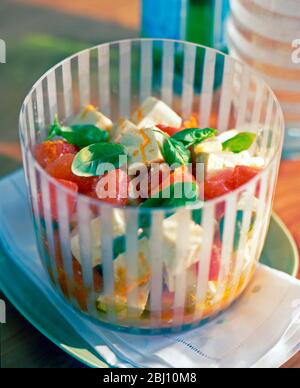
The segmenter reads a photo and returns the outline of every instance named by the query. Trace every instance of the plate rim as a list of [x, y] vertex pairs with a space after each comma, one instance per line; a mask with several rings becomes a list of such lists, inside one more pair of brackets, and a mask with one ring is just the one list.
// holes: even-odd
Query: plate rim
[[[99, 355], [99, 365], [90, 361], [82, 357], [81, 352], [78, 352], [71, 347], [62, 343], [58, 340], [41, 325], [39, 324], [37, 320], [31, 319], [28, 314], [24, 311], [22, 307], [19, 303], [15, 302], [15, 298], [11, 296], [9, 291], [3, 287], [1, 290], [5, 297], [24, 318], [36, 329], [51, 342], [76, 360], [84, 365], [94, 369], [97, 368], [110, 368], [110, 366], [103, 361]], [[97, 356], [92, 355], [95, 357]]]
[[[82, 355], [82, 351], [77, 351], [73, 348], [61, 342], [55, 338], [55, 336], [48, 332], [44, 327], [45, 326], [39, 324], [37, 320], [31, 319], [29, 315], [25, 312], [20, 304], [15, 301], [15, 299], [5, 287], [3, 287], [2, 291], [5, 296], [21, 315], [34, 327], [44, 336], [47, 338], [55, 345], [77, 361], [88, 367], [93, 368], [103, 368], [101, 369], [111, 368], [111, 366], [104, 362], [99, 354], [97, 362], [90, 361]], [[296, 277], [298, 273], [299, 269], [299, 252], [295, 241], [291, 233], [285, 224], [277, 214], [273, 212], [272, 215], [271, 220], [273, 219], [277, 223], [288, 239], [289, 242], [293, 251], [294, 263], [293, 274], [292, 272], [291, 276]], [[0, 251], [3, 255], [7, 255], [5, 251]], [[88, 353], [95, 357], [88, 349], [86, 349]]]
[[273, 220], [277, 223], [284, 232], [285, 234], [288, 239], [293, 251], [295, 261], [294, 266], [293, 273], [290, 275], [295, 278], [296, 278], [298, 274], [300, 267], [300, 257], [298, 248], [295, 240], [291, 232], [286, 225], [279, 215], [275, 212], [273, 212], [272, 215]]

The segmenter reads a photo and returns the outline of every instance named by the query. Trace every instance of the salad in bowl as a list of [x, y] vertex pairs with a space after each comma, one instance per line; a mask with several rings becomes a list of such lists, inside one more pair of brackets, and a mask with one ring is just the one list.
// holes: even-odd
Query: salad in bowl
[[[36, 146], [35, 155], [37, 160], [47, 173], [68, 189], [115, 206], [113, 217], [115, 292], [113, 296], [99, 296], [95, 306], [100, 315], [105, 315], [108, 305], [116, 311], [118, 316], [125, 319], [128, 312], [127, 296], [128, 292], [127, 281], [126, 246], [121, 243], [126, 233], [125, 217], [121, 209], [128, 206], [144, 209], [161, 208], [166, 211], [163, 228], [164, 249], [162, 255], [163, 268], [162, 303], [164, 307], [163, 320], [167, 323], [172, 316], [175, 292], [176, 275], [183, 271], [188, 274], [188, 290], [186, 294], [186, 311], [190, 312], [197, 306], [196, 285], [199, 269], [199, 259], [204, 242], [201, 215], [203, 201], [212, 200], [235, 190], [250, 181], [263, 169], [265, 162], [262, 157], [252, 156], [249, 150], [257, 140], [254, 132], [243, 132], [233, 129], [220, 134], [214, 128], [189, 128], [189, 122], [184, 122], [181, 117], [162, 101], [150, 96], [134, 113], [131, 119], [120, 119], [116, 124], [90, 104], [84, 107], [81, 112], [66, 123], [60, 123], [57, 117], [51, 127], [47, 140]], [[147, 233], [150, 226], [148, 217], [141, 216], [139, 222], [138, 263], [139, 271], [130, 288], [138, 293], [138, 303], [134, 308], [138, 310], [138, 315], [147, 317], [151, 295], [151, 280], [150, 243]], [[186, 228], [190, 229], [190, 245], [182, 260], [176, 260], [176, 240], [177, 208], [191, 205], [193, 216]], [[90, 226], [93, 270], [99, 294], [103, 283], [100, 216], [92, 218]], [[221, 236], [225, 210], [220, 209], [214, 221], [219, 224], [218, 237], [213, 245], [209, 275], [210, 291], [206, 303], [213, 297], [215, 283], [219, 278], [221, 258]], [[86, 248], [81, 246], [78, 227], [74, 226], [71, 233], [71, 248], [74, 266], [80, 279], [81, 265], [81, 252]], [[56, 192], [50, 194], [49, 205], [53, 222], [57, 222], [58, 214]], [[85, 294], [79, 291], [77, 298], [83, 310], [87, 309]], [[68, 203], [69, 212], [75, 214], [76, 204], [72, 196]], [[61, 287], [66, 290], [65, 271], [61, 268]], [[241, 197], [238, 210], [243, 211], [247, 205]], [[249, 225], [248, 236], [252, 233], [253, 226]], [[200, 165], [200, 174], [196, 175], [197, 165]], [[249, 260], [245, 251], [245, 263]], [[226, 290], [224, 290], [224, 302], [226, 302]], [[38, 203], [43, 202], [42, 193]], [[41, 218], [43, 213], [41, 204]]]

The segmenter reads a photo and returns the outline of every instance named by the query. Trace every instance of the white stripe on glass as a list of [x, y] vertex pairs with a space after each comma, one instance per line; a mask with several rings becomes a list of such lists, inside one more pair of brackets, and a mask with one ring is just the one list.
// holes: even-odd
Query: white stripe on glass
[[203, 242], [200, 256], [199, 260], [199, 264], [196, 294], [195, 316], [194, 317], [195, 321], [201, 320], [204, 312], [208, 288], [208, 282], [210, 270], [212, 249], [213, 244], [214, 240], [215, 222], [215, 210], [214, 206], [210, 204], [206, 204], [204, 208], [203, 215], [202, 225], [203, 231]]
[[152, 41], [143, 41], [141, 44], [141, 63], [140, 86], [140, 101], [141, 103], [148, 97], [152, 95]]
[[52, 266], [52, 262], [49, 259], [49, 255], [45, 253], [44, 242], [42, 242], [42, 238], [43, 234], [42, 232], [39, 202], [41, 199], [38, 192], [37, 183], [36, 173], [33, 162], [33, 158], [27, 153], [27, 160], [26, 160], [28, 168], [29, 191], [31, 200], [33, 205], [33, 211], [34, 219], [36, 227], [36, 234], [40, 253], [41, 257], [44, 267], [47, 271], [51, 269], [55, 281], [57, 282], [57, 275], [56, 268]]
[[207, 127], [209, 126], [212, 108], [213, 98], [213, 92], [215, 75], [216, 55], [212, 50], [206, 50], [205, 55], [204, 68], [202, 76], [203, 77], [202, 82], [202, 89], [200, 99], [200, 104], [199, 121], [201, 127]]
[[31, 95], [28, 100], [27, 109], [28, 122], [30, 137], [30, 142], [31, 146], [34, 146], [36, 143], [36, 134], [34, 120], [33, 112], [32, 99], [32, 95]]
[[56, 256], [55, 243], [53, 225], [52, 221], [51, 208], [51, 204], [52, 202], [50, 198], [49, 184], [48, 179], [44, 174], [40, 174], [41, 189], [42, 199], [43, 210], [45, 222], [46, 230], [46, 236], [49, 252], [45, 253], [49, 257], [50, 263], [50, 268], [53, 274], [56, 284], [58, 284], [58, 279], [56, 263]]
[[120, 57], [119, 62], [119, 113], [120, 117], [130, 117], [131, 97], [131, 44], [128, 40], [120, 43], [119, 52]]
[[150, 246], [151, 268], [151, 297], [150, 301], [151, 319], [152, 327], [159, 327], [161, 317], [162, 303], [163, 275], [163, 233], [162, 229], [164, 216], [163, 212], [152, 213], [152, 229], [151, 236], [149, 242]]
[[54, 120], [55, 116], [58, 112], [57, 111], [57, 96], [56, 79], [56, 75], [55, 71], [48, 72], [47, 79], [48, 94], [49, 110], [51, 124]]
[[39, 129], [41, 136], [42, 139], [45, 139], [46, 135], [47, 136], [45, 124], [44, 110], [43, 91], [43, 86], [42, 82], [39, 82], [36, 88], [36, 92], [37, 112], [37, 118]]
[[99, 89], [100, 109], [105, 115], [110, 116], [111, 112], [110, 101], [110, 47], [107, 43], [107, 45], [103, 45], [99, 46], [98, 51], [98, 67], [99, 85]]
[[271, 94], [268, 91], [268, 103], [266, 109], [266, 113], [264, 126], [264, 130], [262, 136], [262, 142], [260, 151], [260, 155], [264, 157], [268, 156], [267, 155], [268, 149], [268, 142], [271, 129], [272, 131], [271, 124], [271, 123], [273, 116], [274, 100]]
[[[232, 103], [232, 99], [233, 89], [232, 91], [233, 83], [233, 79], [234, 75], [237, 75], [237, 69], [235, 68], [236, 64], [231, 57], [225, 57], [223, 74], [222, 89], [221, 93], [219, 110], [218, 125], [218, 130], [222, 132], [228, 129], [229, 120]], [[241, 66], [240, 64], [237, 65]]]
[[80, 104], [83, 108], [86, 105], [90, 103], [90, 51], [87, 51], [87, 50], [78, 55], [78, 68], [79, 86], [80, 100]]
[[183, 83], [182, 106], [182, 115], [184, 119], [189, 119], [192, 113], [194, 90], [195, 65], [196, 57], [196, 46], [189, 44], [184, 46], [184, 68]]
[[256, 217], [253, 228], [253, 234], [251, 240], [248, 242], [250, 246], [250, 257], [252, 261], [247, 270], [245, 277], [245, 285], [248, 280], [251, 274], [251, 270], [256, 263], [257, 258], [257, 248], [260, 242], [264, 237], [262, 234], [264, 226], [269, 221], [266, 213], [267, 211], [266, 197], [268, 186], [268, 178], [270, 170], [269, 169], [262, 172], [260, 183], [259, 182], [260, 190], [257, 208], [256, 213]]
[[55, 192], [56, 194], [56, 200], [58, 216], [59, 235], [60, 245], [57, 249], [61, 249], [61, 254], [63, 261], [63, 268], [66, 276], [67, 284], [66, 283], [67, 289], [71, 300], [75, 305], [73, 292], [72, 287], [74, 280], [72, 260], [72, 256], [70, 246], [70, 225], [67, 198], [67, 194], [60, 188], [56, 188]]
[[181, 271], [175, 275], [175, 286], [174, 307], [173, 326], [178, 326], [183, 324], [184, 318], [185, 301], [186, 299], [187, 275], [188, 269], [184, 262], [187, 257], [189, 250], [191, 218], [191, 214], [189, 210], [184, 208], [184, 209], [178, 211], [177, 216], [177, 227], [176, 250], [176, 264], [180, 263]]
[[249, 85], [250, 87], [250, 74], [249, 70], [244, 68], [242, 74], [240, 93], [239, 98], [240, 102], [237, 117], [237, 125], [236, 123], [237, 128], [244, 125], [246, 120], [248, 98], [250, 94]]
[[83, 282], [83, 287], [88, 290], [88, 297], [87, 304], [88, 310], [92, 315], [96, 316], [95, 305], [94, 281], [93, 276], [93, 265], [92, 254], [93, 256], [92, 244], [95, 242], [91, 240], [95, 237], [91, 229], [91, 212], [88, 199], [82, 198], [82, 197], [78, 199], [77, 207], [78, 223], [78, 227], [80, 247], [80, 252], [81, 266]]
[[72, 83], [71, 64], [71, 60], [67, 60], [63, 62], [62, 67], [62, 74], [63, 84], [64, 96], [65, 114], [66, 118], [68, 118], [73, 115], [73, 104]]
[[220, 307], [220, 304], [227, 286], [228, 282], [228, 278], [230, 273], [232, 261], [233, 248], [235, 236], [235, 230], [237, 214], [237, 204], [238, 202], [236, 194], [231, 194], [228, 198], [226, 202], [226, 207], [224, 219], [224, 224], [222, 240], [221, 260], [220, 267], [220, 272], [218, 282], [217, 292], [213, 301], [217, 304], [216, 309], [217, 311]]
[[163, 42], [163, 53], [162, 66], [163, 70], [162, 79], [162, 94], [161, 92], [162, 99], [165, 103], [171, 106], [173, 101], [173, 91], [174, 69], [174, 43], [170, 41]]
[[137, 280], [139, 276], [139, 272], [144, 270], [139, 266], [143, 264], [139, 260], [139, 243], [137, 238], [138, 232], [138, 213], [135, 211], [127, 211], [126, 216], [126, 251], [125, 255], [126, 269], [126, 281], [127, 297], [128, 319], [137, 319], [140, 313], [138, 305], [138, 295]]
[[[247, 191], [244, 193], [245, 199], [244, 198], [245, 204], [243, 207], [243, 216], [242, 225], [240, 231], [240, 235], [237, 252], [236, 253], [236, 260], [232, 275], [231, 283], [232, 287], [231, 291], [231, 295], [229, 299], [229, 304], [235, 298], [238, 290], [243, 273], [245, 269], [245, 265], [247, 264], [245, 254], [246, 250], [246, 244], [249, 244], [249, 235], [252, 217], [253, 215], [255, 203], [255, 194], [256, 184], [249, 184]], [[249, 256], [249, 261], [253, 260], [253, 256]]]
[[109, 322], [114, 322], [116, 318], [115, 315], [115, 311], [114, 307], [115, 303], [115, 288], [114, 279], [113, 246], [113, 240], [114, 236], [113, 231], [113, 209], [109, 207], [104, 207], [100, 209], [101, 211], [100, 219], [101, 221], [101, 254], [103, 269], [103, 276], [104, 288], [103, 293], [104, 297], [111, 301], [107, 306], [107, 318]]

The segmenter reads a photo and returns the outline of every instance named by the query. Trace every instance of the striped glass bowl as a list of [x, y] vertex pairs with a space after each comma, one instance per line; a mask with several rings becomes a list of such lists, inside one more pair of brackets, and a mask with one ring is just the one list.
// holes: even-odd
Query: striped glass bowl
[[[192, 44], [167, 40], [127, 40], [98, 46], [81, 52], [63, 61], [49, 71], [35, 84], [25, 100], [20, 115], [20, 133], [28, 191], [31, 203], [40, 257], [54, 287], [75, 308], [102, 324], [114, 329], [138, 333], [157, 334], [164, 331], [175, 331], [196, 326], [224, 309], [237, 299], [250, 281], [263, 247], [269, 223], [282, 146], [284, 123], [281, 109], [271, 89], [245, 65], [214, 50]], [[92, 103], [115, 121], [122, 117], [128, 117], [148, 95], [160, 98], [187, 120], [193, 115], [201, 127], [215, 126], [220, 132], [232, 128], [245, 128], [258, 134], [257, 141], [251, 150], [251, 154], [265, 158], [266, 166], [254, 179], [234, 192], [205, 203], [202, 209], [181, 208], [176, 210], [176, 242], [170, 246], [165, 237], [169, 227], [166, 217], [170, 209], [153, 209], [141, 210], [135, 207], [117, 208], [82, 195], [75, 194], [59, 184], [42, 169], [34, 158], [34, 146], [46, 138], [48, 128], [57, 112], [61, 121], [67, 119], [78, 112], [86, 103]], [[113, 234], [116, 211], [123, 219], [126, 227], [120, 241], [126, 248], [121, 258], [122, 268], [116, 265], [115, 255], [116, 241]], [[201, 234], [196, 242], [196, 261], [190, 262], [192, 217], [198, 214], [201, 225]], [[146, 239], [140, 240], [139, 218], [144, 215], [151, 220]], [[72, 256], [71, 240], [76, 232], [79, 236], [81, 264]], [[48, 199], [55, 193], [58, 206], [58, 220], [53, 222]], [[67, 204], [71, 199], [76, 205], [76, 211], [70, 215]], [[92, 267], [95, 254], [100, 258], [101, 265]], [[91, 230], [92, 223], [97, 224], [96, 233]]]

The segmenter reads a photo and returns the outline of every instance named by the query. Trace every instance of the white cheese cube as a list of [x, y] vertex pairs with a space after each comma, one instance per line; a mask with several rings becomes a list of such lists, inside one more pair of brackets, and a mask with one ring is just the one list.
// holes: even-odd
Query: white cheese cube
[[106, 313], [109, 306], [117, 314], [118, 319], [122, 319], [127, 320], [128, 316], [127, 308], [131, 308], [136, 312], [135, 317], [140, 317], [143, 313], [146, 307], [148, 300], [151, 286], [149, 282], [143, 286], [138, 286], [135, 291], [137, 295], [137, 303], [133, 306], [127, 303], [127, 299], [126, 299], [125, 295], [116, 294], [112, 296], [101, 296], [97, 299], [96, 304], [97, 308], [100, 313]]
[[111, 120], [103, 114], [97, 110], [97, 108], [92, 105], [88, 105], [77, 115], [71, 120], [70, 125], [79, 125], [92, 124], [104, 130], [111, 130], [113, 124]]
[[173, 276], [188, 268], [193, 264], [199, 261], [203, 240], [203, 230], [201, 226], [196, 224], [191, 220], [189, 225], [186, 226], [189, 227], [190, 233], [189, 247], [185, 255], [181, 257], [176, 257], [177, 236], [178, 220], [178, 215], [176, 214], [164, 221], [163, 229], [164, 237], [164, 245], [163, 260], [166, 271], [169, 276], [167, 277]]
[[164, 102], [153, 97], [150, 97], [145, 100], [141, 106], [133, 115], [133, 121], [139, 128], [143, 128], [150, 127], [160, 124], [177, 128], [180, 128], [182, 124], [182, 118], [175, 112], [166, 104]]
[[[92, 260], [93, 268], [102, 263], [101, 256], [101, 219], [102, 218], [98, 217], [91, 221], [90, 227], [91, 233], [91, 248]], [[113, 209], [113, 237], [116, 237], [124, 235], [126, 231], [126, 227], [124, 217], [122, 212], [117, 209]], [[80, 248], [80, 237], [77, 229], [71, 239], [71, 250], [74, 257], [81, 263]]]
[[131, 132], [135, 131], [138, 132], [138, 128], [137, 127], [134, 123], [129, 120], [125, 119], [120, 119], [118, 123], [114, 125], [110, 133], [110, 140], [117, 143], [119, 142], [122, 135], [128, 133], [126, 132]]
[[130, 158], [129, 165], [136, 163], [150, 164], [150, 163], [163, 160], [159, 145], [156, 138], [155, 133], [151, 128], [141, 129], [137, 131], [134, 129], [129, 129], [120, 137], [119, 142], [121, 144], [125, 147]]
[[243, 151], [243, 152], [236, 154], [229, 152], [211, 153], [207, 155], [206, 164], [206, 168], [208, 173], [210, 173], [224, 169], [229, 168], [233, 168], [237, 166], [248, 166], [252, 167], [263, 168], [265, 164], [264, 158], [260, 157], [252, 157], [248, 151]]
[[[184, 269], [185, 272], [186, 270], [186, 277], [187, 293], [192, 291], [193, 290], [195, 291], [198, 278], [198, 273], [196, 265], [193, 265], [189, 268]], [[165, 269], [164, 276], [164, 280], [169, 292], [175, 292], [176, 286], [176, 274], [173, 273], [170, 269], [166, 267]]]
[[214, 153], [222, 152], [223, 148], [222, 149], [222, 144], [219, 140], [218, 138], [212, 138], [198, 144], [193, 148], [193, 152], [196, 157], [201, 154]]
[[[115, 286], [114, 295], [100, 296], [97, 301], [98, 308], [105, 311], [107, 304], [115, 308], [117, 312], [122, 314], [122, 310], [124, 310], [128, 307], [135, 309], [140, 316], [144, 310], [147, 303], [150, 290], [150, 284], [151, 270], [149, 262], [149, 240], [145, 238], [138, 242], [138, 249], [139, 249], [137, 266], [138, 272], [137, 276], [132, 276], [132, 274], [128, 274], [126, 258], [125, 254], [121, 254], [114, 262], [114, 282]], [[127, 305], [127, 296], [132, 291], [136, 292], [137, 296], [136, 305]]]
[[238, 202], [238, 205], [237, 210], [246, 211], [256, 212], [258, 206], [258, 202], [259, 202], [255, 195], [256, 194], [250, 195], [246, 192], [242, 194]]

